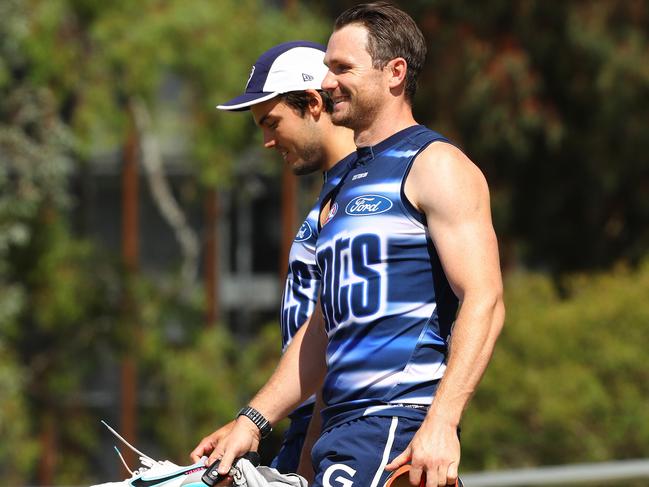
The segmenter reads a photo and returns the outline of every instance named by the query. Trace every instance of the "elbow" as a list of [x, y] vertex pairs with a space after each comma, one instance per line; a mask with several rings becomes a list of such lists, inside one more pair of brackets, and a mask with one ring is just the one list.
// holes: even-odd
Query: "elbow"
[[502, 287], [498, 286], [494, 286], [487, 292], [482, 292], [479, 301], [478, 308], [480, 316], [480, 321], [486, 324], [485, 330], [491, 341], [495, 341], [501, 332], [504, 324], [505, 314], [505, 307]]
[[[486, 343], [495, 343], [503, 328], [505, 316], [505, 307], [502, 286], [485, 286], [480, 292], [464, 293], [464, 299], [460, 305], [460, 310], [458, 316], [459, 321], [477, 324], [481, 330], [481, 334]], [[464, 320], [460, 316], [465, 316]]]
[[503, 292], [501, 287], [492, 297], [491, 302], [491, 330], [490, 330], [494, 340], [498, 337], [502, 330], [505, 321], [506, 311]]

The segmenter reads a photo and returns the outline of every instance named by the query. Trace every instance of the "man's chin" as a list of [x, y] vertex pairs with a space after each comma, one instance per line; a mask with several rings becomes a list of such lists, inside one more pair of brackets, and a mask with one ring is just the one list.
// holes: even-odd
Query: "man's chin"
[[322, 170], [322, 164], [310, 163], [305, 162], [301, 161], [299, 164], [295, 164], [291, 166], [291, 170], [294, 176], [303, 176], [311, 174], [317, 171]]
[[343, 126], [347, 127], [350, 123], [352, 118], [347, 111], [339, 110], [341, 111], [334, 111], [331, 116], [331, 120], [334, 125]]

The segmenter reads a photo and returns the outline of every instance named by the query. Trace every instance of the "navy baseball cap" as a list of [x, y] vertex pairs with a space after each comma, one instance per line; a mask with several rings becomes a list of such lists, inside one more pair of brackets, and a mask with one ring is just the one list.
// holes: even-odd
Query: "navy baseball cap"
[[309, 89], [319, 89], [328, 69], [323, 62], [326, 48], [320, 44], [308, 41], [293, 41], [280, 44], [270, 49], [261, 55], [253, 66], [243, 94], [216, 107], [221, 110], [238, 111], [248, 110], [250, 106], [273, 98], [278, 95], [292, 91], [301, 91]]

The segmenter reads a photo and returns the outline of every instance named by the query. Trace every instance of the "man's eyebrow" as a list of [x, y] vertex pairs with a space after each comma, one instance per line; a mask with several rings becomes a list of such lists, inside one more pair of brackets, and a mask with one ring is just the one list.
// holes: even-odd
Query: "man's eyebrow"
[[268, 119], [269, 115], [269, 113], [266, 113], [266, 114], [262, 116], [258, 122], [258, 124], [260, 127], [264, 125], [265, 121]]

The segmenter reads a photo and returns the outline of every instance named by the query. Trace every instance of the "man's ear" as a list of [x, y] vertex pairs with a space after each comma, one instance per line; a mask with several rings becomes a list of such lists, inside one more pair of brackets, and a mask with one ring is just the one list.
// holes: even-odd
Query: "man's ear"
[[308, 97], [308, 112], [317, 120], [320, 116], [324, 110], [324, 102], [320, 93], [316, 90], [312, 89], [309, 89], [304, 91], [306, 92]]
[[407, 65], [407, 61], [401, 57], [397, 57], [388, 62], [385, 68], [389, 73], [389, 87], [393, 89], [405, 86], [405, 80], [408, 66]]

